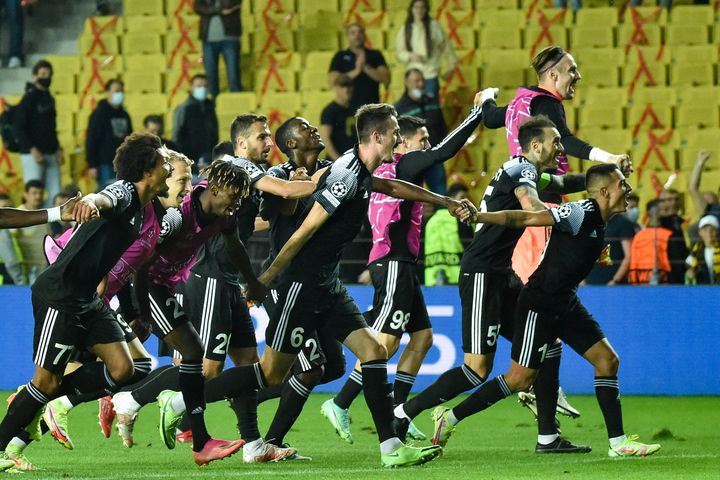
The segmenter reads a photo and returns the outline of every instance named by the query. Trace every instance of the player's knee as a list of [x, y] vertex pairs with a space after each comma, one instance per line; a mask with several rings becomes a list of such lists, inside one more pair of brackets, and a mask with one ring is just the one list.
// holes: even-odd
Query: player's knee
[[307, 371], [302, 372], [297, 375], [300, 380], [306, 385], [314, 387], [322, 382], [324, 371], [324, 366], [319, 366]]
[[47, 396], [52, 397], [56, 395], [60, 389], [61, 385], [62, 377], [58, 375], [46, 375], [40, 376], [35, 375], [32, 380], [32, 384], [39, 390]]
[[212, 361], [203, 361], [203, 373], [206, 380], [212, 379], [218, 376], [223, 370], [224, 366], [224, 362]]
[[534, 379], [533, 375], [526, 374], [521, 372], [511, 370], [504, 375], [505, 382], [512, 392], [523, 391], [527, 391], [532, 385]]
[[270, 363], [266, 364], [261, 364], [261, 369], [266, 382], [266, 386], [272, 386], [281, 384], [284, 380], [287, 372], [280, 369]]
[[188, 342], [187, 344], [183, 344], [180, 350], [179, 350], [182, 357], [182, 361], [186, 363], [198, 363], [202, 362], [204, 355], [203, 348], [201, 344], [193, 342]]
[[321, 383], [327, 383], [334, 380], [341, 378], [345, 375], [346, 368], [344, 362], [332, 362], [324, 365], [324, 373], [323, 378]]
[[388, 357], [388, 351], [386, 347], [377, 341], [368, 345], [366, 351], [365, 359], [362, 360], [363, 362], [375, 360], [386, 360]]
[[424, 355], [429, 351], [433, 344], [432, 330], [417, 332], [411, 336], [408, 348], [412, 348], [413, 351], [416, 351]]
[[597, 374], [600, 376], [616, 376], [619, 369], [619, 358], [616, 353], [612, 352], [600, 361], [596, 366]]
[[114, 382], [118, 385], [122, 385], [129, 381], [133, 375], [134, 371], [134, 366], [132, 361], [120, 361], [112, 364], [107, 367], [110, 374]]

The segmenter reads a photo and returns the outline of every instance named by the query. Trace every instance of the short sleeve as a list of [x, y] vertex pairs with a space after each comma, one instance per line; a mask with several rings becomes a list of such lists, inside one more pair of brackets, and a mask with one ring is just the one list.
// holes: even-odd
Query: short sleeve
[[[580, 202], [574, 202], [566, 203], [550, 209], [551, 214], [555, 223], [554, 227], [561, 231], [572, 234], [574, 236], [578, 234], [585, 218], [586, 209], [588, 208], [587, 203], [582, 201]], [[591, 204], [589, 208], [592, 208]]]
[[521, 162], [505, 169], [507, 174], [515, 185], [515, 187], [523, 186], [527, 186], [537, 190], [537, 183], [539, 176], [535, 166], [526, 162]]
[[158, 244], [160, 244], [181, 230], [183, 221], [182, 215], [179, 209], [175, 208], [169, 208], [166, 212], [161, 221], [160, 236], [159, 234]]
[[332, 58], [331, 63], [329, 69], [329, 71], [335, 71], [343, 73], [345, 73], [345, 71], [343, 67], [342, 57], [342, 53], [341, 51], [336, 53], [334, 57]]
[[135, 189], [134, 185], [130, 182], [120, 180], [108, 186], [98, 193], [111, 200], [112, 205], [112, 209], [109, 215], [114, 216], [120, 215], [123, 212], [132, 204], [133, 196]]
[[260, 179], [266, 175], [266, 172], [259, 167], [259, 166], [247, 159], [238, 157], [233, 157], [226, 155], [224, 158], [236, 165], [242, 167], [248, 174], [250, 178], [251, 185], [256, 183]]
[[358, 188], [358, 180], [357, 175], [347, 168], [336, 166], [331, 169], [327, 176], [323, 187], [318, 189], [313, 195], [313, 199], [322, 205], [327, 212], [332, 215], [341, 204], [354, 196]]

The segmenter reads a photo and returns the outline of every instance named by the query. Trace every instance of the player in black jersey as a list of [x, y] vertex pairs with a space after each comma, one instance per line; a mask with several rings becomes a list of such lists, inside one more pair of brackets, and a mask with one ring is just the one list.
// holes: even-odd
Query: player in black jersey
[[[558, 337], [590, 362], [596, 371], [594, 381], [597, 400], [605, 420], [610, 444], [608, 453], [610, 457], [651, 455], [660, 449], [660, 445], [637, 443], [635, 434], [628, 437], [624, 434], [617, 375], [620, 360], [597, 323], [582, 304], [576, 293], [579, 284], [590, 272], [605, 246], [604, 233], [609, 218], [626, 210], [628, 193], [632, 190], [621, 171], [613, 164], [592, 166], [585, 177], [589, 199], [560, 205], [549, 210], [535, 212], [517, 211], [502, 211], [477, 214], [476, 220], [482, 223], [500, 225], [509, 228], [522, 228], [528, 226], [553, 226], [552, 232], [542, 261], [521, 291], [515, 316], [510, 369], [505, 373], [484, 384], [453, 409], [438, 407], [436, 414], [436, 437], [444, 444], [455, 429], [455, 424], [473, 414], [483, 410], [515, 392], [527, 389], [534, 381], [550, 347]], [[539, 443], [536, 452], [546, 453], [546, 449]]]
[[[406, 446], [397, 439], [392, 424], [392, 405], [387, 393], [386, 351], [371, 332], [355, 304], [339, 280], [338, 263], [344, 247], [356, 236], [366, 213], [371, 189], [415, 201], [428, 201], [446, 206], [463, 219], [467, 218], [465, 205], [448, 198], [439, 196], [406, 182], [374, 178], [371, 173], [381, 162], [391, 159], [393, 149], [399, 141], [398, 128], [394, 107], [387, 105], [367, 105], [358, 111], [356, 122], [360, 144], [337, 160], [323, 174], [303, 222], [282, 248], [270, 267], [259, 278], [267, 286], [283, 271], [282, 285], [278, 290], [281, 303], [270, 321], [266, 337], [268, 342], [260, 363], [247, 367], [237, 367], [226, 371], [206, 384], [206, 398], [208, 402], [239, 395], [248, 390], [282, 382], [308, 335], [320, 328], [328, 329], [363, 361], [363, 379], [366, 395], [380, 439], [383, 465], [402, 466], [423, 463], [436, 457], [441, 450], [429, 447], [418, 449]], [[248, 300], [261, 301], [266, 291], [248, 291]]]
[[[411, 339], [399, 359], [393, 390], [394, 404], [405, 403], [425, 356], [432, 345], [432, 328], [416, 271], [417, 256], [419, 252], [422, 220], [422, 206], [417, 203], [395, 199], [379, 193], [372, 193], [368, 215], [372, 229], [373, 247], [370, 253], [368, 267], [375, 292], [372, 309], [364, 314], [369, 325], [377, 332], [381, 343], [387, 348], [389, 359], [398, 351], [402, 335], [407, 332]], [[395, 178], [420, 185], [429, 170], [455, 156], [481, 122], [480, 94], [476, 94], [471, 112], [464, 121], [436, 146], [431, 148], [428, 131], [423, 120], [416, 117], [402, 116], [398, 118], [402, 140], [395, 151], [393, 161], [381, 165], [373, 174], [386, 178]], [[337, 396], [322, 405], [322, 413], [331, 423], [341, 438], [349, 443], [353, 442], [349, 426], [349, 407], [362, 390], [361, 366], [358, 362]], [[423, 440], [427, 437], [411, 423], [407, 433], [413, 440]]]
[[[144, 207], [156, 196], [167, 191], [166, 180], [173, 168], [163, 155], [159, 138], [150, 134], [131, 134], [118, 149], [113, 163], [119, 181], [107, 187], [99, 193], [85, 196], [74, 206], [74, 219], [80, 224], [58, 260], [40, 275], [31, 290], [36, 326], [34, 342], [35, 373], [31, 382], [17, 394], [0, 426], [0, 455], [6, 459], [5, 449], [9, 441], [29, 424], [35, 432], [39, 425], [37, 415], [49, 400], [78, 386], [85, 390], [116, 390], [133, 375], [133, 363], [124, 340], [124, 335], [111, 310], [98, 296], [96, 288], [137, 236], [142, 224]], [[84, 365], [70, 375], [62, 377], [65, 367], [74, 349], [87, 347], [103, 361]]]
[[[464, 364], [442, 374], [435, 383], [407, 402], [394, 410], [401, 427], [420, 413], [482, 383], [491, 371], [497, 342], [500, 335], [511, 338], [513, 312], [522, 283], [511, 268], [511, 254], [522, 231], [489, 224], [478, 224], [473, 240], [462, 256], [459, 286], [461, 299]], [[584, 190], [584, 176], [569, 174], [561, 177], [538, 172], [557, 167], [557, 158], [563, 151], [559, 133], [552, 122], [545, 116], [532, 117], [519, 127], [519, 137], [523, 155], [511, 158], [496, 173], [485, 191], [480, 207], [482, 212], [521, 208], [527, 211], [545, 210], [545, 206], [538, 198], [538, 185], [546, 190], [565, 192]], [[554, 417], [557, 399], [557, 379], [561, 348], [559, 344], [553, 346], [547, 356], [555, 358], [551, 374], [539, 377], [536, 388], [540, 413], [538, 423], [540, 435], [558, 435]]]

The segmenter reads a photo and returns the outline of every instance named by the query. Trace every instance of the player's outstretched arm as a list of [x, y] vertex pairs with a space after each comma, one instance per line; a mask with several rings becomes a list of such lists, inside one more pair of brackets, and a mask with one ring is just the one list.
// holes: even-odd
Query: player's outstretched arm
[[285, 199], [294, 199], [307, 197], [313, 193], [317, 186], [315, 182], [311, 180], [301, 180], [287, 181], [267, 175], [258, 180], [255, 184], [255, 188], [261, 191], [269, 193]]
[[474, 217], [474, 223], [487, 223], [506, 226], [512, 228], [522, 228], [532, 226], [553, 226], [555, 222], [549, 210], [539, 211], [511, 210], [494, 212], [478, 212]]
[[[271, 265], [258, 279], [263, 286], [269, 285], [287, 266], [302, 248], [325, 222], [330, 218], [330, 214], [325, 210], [321, 204], [316, 202], [301, 225], [284, 245]], [[247, 300], [260, 302], [264, 297], [261, 292], [258, 292], [249, 287], [246, 293]]]
[[77, 196], [67, 201], [59, 207], [55, 207], [50, 209], [32, 210], [24, 210], [12, 208], [0, 208], [0, 228], [22, 228], [51, 222], [58, 221], [74, 221], [73, 212], [76, 205], [81, 198], [81, 194], [78, 193]]
[[396, 198], [414, 201], [431, 203], [446, 208], [451, 213], [462, 221], [469, 220], [473, 210], [465, 203], [460, 202], [448, 197], [439, 195], [418, 186], [410, 182], [396, 179], [388, 179], [372, 176], [372, 187], [374, 191]]

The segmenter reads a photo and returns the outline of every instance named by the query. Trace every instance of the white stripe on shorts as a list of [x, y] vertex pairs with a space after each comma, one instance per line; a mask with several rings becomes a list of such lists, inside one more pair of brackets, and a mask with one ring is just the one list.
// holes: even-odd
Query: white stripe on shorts
[[285, 302], [271, 346], [275, 350], [280, 351], [283, 339], [285, 335], [290, 314], [294, 306], [303, 284], [297, 282], [293, 282], [290, 287]]
[[473, 281], [473, 292], [471, 316], [471, 353], [476, 354], [481, 354], [481, 344], [483, 336], [482, 315], [483, 307], [484, 285], [484, 273], [475, 273]]
[[533, 346], [537, 313], [529, 310], [526, 320], [525, 328], [523, 334], [523, 341], [518, 363], [524, 367], [528, 367], [533, 353]]
[[58, 311], [50, 307], [48, 307], [45, 318], [43, 322], [43, 326], [36, 354], [35, 364], [39, 366], [43, 366], [46, 356], [49, 344], [57, 317], [59, 313]]
[[378, 315], [372, 327], [377, 332], [381, 331], [387, 319], [391, 313], [397, 283], [398, 269], [398, 261], [388, 261], [388, 271], [386, 281], [386, 289], [385, 298]]
[[164, 315], [162, 310], [157, 304], [151, 293], [149, 297], [151, 309], [151, 314], [153, 318], [160, 327], [164, 337], [171, 332], [173, 328], [171, 324]]

